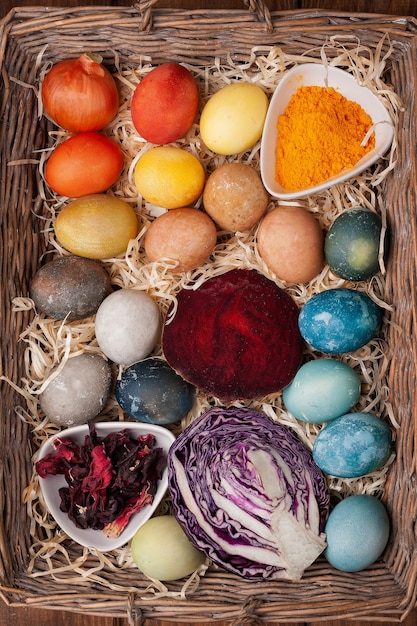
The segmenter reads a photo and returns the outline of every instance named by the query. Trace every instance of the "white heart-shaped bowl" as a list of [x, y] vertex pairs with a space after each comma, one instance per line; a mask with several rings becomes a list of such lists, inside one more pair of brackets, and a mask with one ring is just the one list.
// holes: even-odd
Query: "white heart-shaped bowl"
[[[265, 187], [271, 196], [281, 200], [290, 200], [300, 198], [320, 192], [332, 186], [350, 179], [354, 177], [372, 165], [383, 156], [391, 144], [394, 132], [393, 123], [387, 109], [378, 97], [368, 88], [360, 85], [352, 75], [340, 68], [330, 67], [317, 63], [306, 63], [294, 67], [288, 71], [278, 85], [271, 99], [266, 118], [262, 136], [260, 158], [261, 176]], [[275, 180], [276, 148], [278, 137], [277, 123], [279, 116], [283, 114], [291, 98], [300, 86], [332, 87], [349, 100], [357, 102], [371, 118], [375, 127], [375, 148], [362, 158], [352, 169], [346, 170], [316, 186], [295, 191], [286, 190]]]
[[[168, 472], [165, 466], [152, 503], [145, 506], [132, 516], [125, 528], [117, 538], [109, 538], [100, 530], [78, 528], [66, 514], [60, 510], [60, 502], [59, 489], [67, 484], [63, 475], [50, 476], [46, 478], [39, 478], [41, 490], [46, 504], [51, 514], [57, 523], [66, 534], [75, 541], [83, 546], [96, 549], [101, 552], [106, 552], [120, 547], [128, 542], [139, 528], [152, 516], [165, 494], [168, 486]], [[161, 426], [142, 423], [123, 422], [103, 422], [95, 424], [97, 436], [101, 439], [111, 433], [127, 429], [133, 437], [143, 436], [150, 433], [155, 436], [155, 448], [162, 448], [166, 456], [170, 447], [175, 440], [175, 436], [167, 429]], [[55, 450], [53, 443], [56, 438], [69, 438], [79, 445], [83, 443], [88, 431], [88, 425], [86, 424], [66, 429], [48, 439], [42, 446], [39, 452], [39, 460]]]

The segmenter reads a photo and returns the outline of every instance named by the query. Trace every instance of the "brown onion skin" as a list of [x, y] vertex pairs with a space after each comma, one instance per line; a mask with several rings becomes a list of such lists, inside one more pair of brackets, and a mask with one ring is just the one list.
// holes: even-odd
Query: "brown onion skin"
[[101, 63], [101, 58], [83, 54], [79, 58], [63, 60], [55, 64], [45, 76], [41, 90], [42, 102], [45, 114], [60, 127], [71, 132], [94, 131], [102, 129], [110, 123], [117, 114], [119, 103], [119, 96], [117, 86], [114, 79], [110, 73]]

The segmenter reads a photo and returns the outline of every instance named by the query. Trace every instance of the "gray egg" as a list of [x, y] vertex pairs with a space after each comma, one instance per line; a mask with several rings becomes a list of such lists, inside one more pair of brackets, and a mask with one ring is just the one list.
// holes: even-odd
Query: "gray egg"
[[[103, 357], [97, 354], [84, 353], [75, 357], [69, 358], [57, 376], [52, 379], [40, 396], [40, 404], [43, 411], [49, 420], [60, 425], [71, 426], [85, 423], [98, 415], [104, 408], [110, 395], [112, 383], [112, 374], [110, 365]], [[52, 370], [51, 375], [57, 370], [57, 366]]]
[[33, 300], [38, 311], [43, 313], [52, 318], [61, 320], [65, 318], [69, 321], [80, 320], [95, 314], [102, 301], [111, 292], [110, 277], [99, 261], [75, 256], [56, 257], [38, 270], [31, 283], [30, 290], [30, 295]]

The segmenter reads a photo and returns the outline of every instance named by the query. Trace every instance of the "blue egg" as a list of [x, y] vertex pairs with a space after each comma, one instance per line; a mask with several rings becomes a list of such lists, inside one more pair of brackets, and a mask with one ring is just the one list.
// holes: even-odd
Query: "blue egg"
[[372, 413], [357, 412], [355, 413], [348, 413], [333, 420], [322, 429], [317, 436], [313, 448], [313, 458], [315, 462], [322, 471], [330, 475], [341, 478], [352, 478], [365, 475], [381, 468], [391, 455], [393, 446], [391, 430], [387, 423]]
[[382, 502], [372, 495], [352, 495], [339, 502], [330, 513], [324, 530], [326, 534], [327, 546], [323, 554], [330, 564], [337, 569], [346, 572], [355, 572], [363, 570], [376, 562], [383, 552], [388, 542], [390, 529], [390, 520], [386, 509]]
[[183, 418], [192, 409], [195, 398], [195, 387], [185, 381], [161, 358], [151, 357], [134, 364], [125, 369], [116, 384], [115, 393], [116, 399], [122, 409], [130, 416], [139, 421], [153, 424], [162, 425], [173, 423]]
[[283, 400], [286, 407], [293, 416], [300, 420], [311, 423], [318, 423], [330, 421], [348, 412], [359, 401], [361, 390], [361, 382], [359, 376], [350, 366], [336, 359], [322, 359], [311, 360], [301, 366], [290, 385], [283, 390]]
[[353, 352], [366, 344], [375, 337], [381, 326], [382, 320], [382, 310], [366, 293], [347, 288], [334, 288], [319, 293], [313, 296], [304, 304], [299, 316], [299, 328], [302, 336], [307, 343], [316, 350], [331, 354], [337, 354]]

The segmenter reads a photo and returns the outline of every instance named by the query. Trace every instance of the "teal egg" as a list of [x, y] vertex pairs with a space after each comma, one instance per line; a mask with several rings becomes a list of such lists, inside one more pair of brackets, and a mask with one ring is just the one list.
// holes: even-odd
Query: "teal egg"
[[290, 385], [283, 390], [283, 400], [286, 407], [293, 416], [300, 420], [311, 423], [318, 423], [330, 421], [348, 412], [359, 401], [361, 390], [361, 382], [357, 373], [349, 365], [335, 359], [327, 359], [323, 358], [310, 361], [301, 366]]
[[376, 562], [383, 552], [389, 539], [390, 523], [388, 512], [382, 502], [372, 495], [352, 495], [339, 502], [330, 513], [324, 530], [326, 534], [327, 546], [324, 552], [324, 556], [333, 567], [344, 572], [355, 572], [363, 570]]
[[341, 478], [354, 478], [368, 474], [381, 468], [391, 455], [392, 449], [392, 435], [388, 424], [372, 413], [354, 412], [340, 416], [327, 424], [317, 435], [313, 448], [313, 458], [318, 467], [324, 472], [330, 475]]
[[133, 418], [139, 421], [159, 425], [167, 425], [180, 420], [190, 411], [194, 404], [196, 391], [195, 387], [182, 379], [168, 364], [165, 360], [157, 357], [149, 357], [130, 366], [123, 371], [116, 384], [115, 395], [117, 402], [124, 411]]
[[362, 347], [375, 337], [382, 323], [382, 310], [366, 293], [348, 288], [332, 288], [314, 295], [305, 303], [300, 312], [298, 321], [300, 333], [305, 341], [315, 349], [330, 354], [338, 354], [352, 352]]
[[339, 277], [352, 281], [363, 281], [368, 279], [379, 271], [379, 252], [382, 224], [380, 216], [372, 210], [361, 208], [355, 208], [344, 211], [336, 218], [327, 233], [324, 248], [326, 261], [333, 272]]

